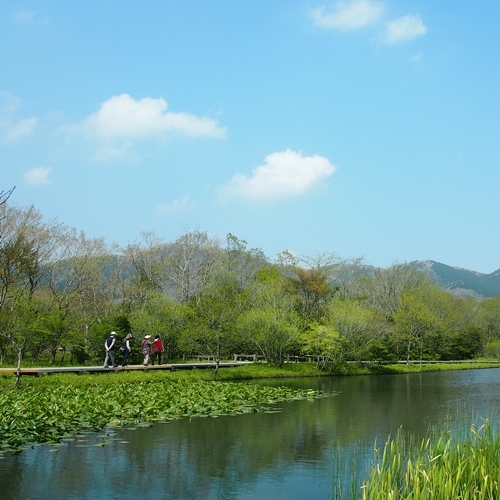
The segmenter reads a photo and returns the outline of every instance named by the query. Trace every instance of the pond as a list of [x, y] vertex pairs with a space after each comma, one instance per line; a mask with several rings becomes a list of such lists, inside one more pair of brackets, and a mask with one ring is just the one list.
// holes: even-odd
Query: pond
[[45, 445], [17, 454], [6, 454], [0, 462], [0, 497], [4, 499], [133, 499], [137, 498], [231, 500], [283, 499], [292, 500], [346, 498], [352, 479], [352, 466], [361, 471], [369, 465], [376, 440], [381, 445], [400, 428], [423, 436], [430, 425], [439, 423], [448, 413], [453, 419], [458, 413], [497, 418], [500, 407], [500, 369], [486, 369], [405, 375], [314, 378], [265, 381], [261, 383], [320, 389], [334, 396], [309, 401], [297, 401], [273, 407], [271, 412], [212, 418], [184, 419], [142, 428], [84, 434], [57, 447]]

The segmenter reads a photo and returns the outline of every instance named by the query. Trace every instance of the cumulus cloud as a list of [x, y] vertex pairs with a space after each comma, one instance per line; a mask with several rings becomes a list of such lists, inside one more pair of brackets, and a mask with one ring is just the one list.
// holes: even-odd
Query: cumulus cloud
[[384, 37], [384, 41], [389, 44], [411, 40], [419, 36], [425, 35], [427, 31], [427, 28], [418, 15], [406, 15], [387, 24], [386, 31]]
[[7, 128], [3, 138], [5, 142], [13, 142], [25, 137], [31, 136], [35, 127], [39, 121], [39, 119], [35, 117], [28, 118], [22, 119], [15, 124], [8, 127]]
[[37, 167], [31, 169], [25, 173], [23, 177], [27, 185], [32, 186], [42, 186], [47, 185], [51, 183], [51, 181], [48, 177], [50, 173], [53, 169], [50, 167], [46, 168], [42, 167]]
[[190, 202], [190, 198], [186, 195], [180, 199], [175, 200], [169, 204], [160, 204], [157, 208], [157, 215], [161, 217], [168, 216], [174, 213], [181, 211], [189, 207]]
[[378, 21], [384, 13], [385, 7], [382, 2], [371, 0], [355, 0], [348, 3], [342, 1], [338, 1], [333, 5], [331, 9], [327, 9], [323, 6], [311, 10], [311, 16], [315, 25], [319, 27], [346, 31], [365, 27]]
[[264, 163], [254, 169], [251, 176], [237, 174], [226, 184], [221, 189], [222, 198], [241, 198], [253, 200], [273, 199], [277, 198], [299, 196], [304, 194], [316, 186], [324, 179], [332, 175], [336, 168], [327, 158], [317, 155], [305, 157], [300, 153], [287, 149], [286, 151], [273, 153], [267, 156]]
[[176, 113], [167, 111], [168, 103], [162, 98], [157, 99], [148, 97], [137, 101], [127, 94], [122, 94], [111, 98], [102, 103], [99, 110], [86, 119], [85, 124], [86, 130], [102, 139], [137, 139], [160, 136], [167, 132], [178, 132], [192, 137], [205, 136], [219, 138], [225, 137], [226, 133], [225, 128], [221, 127], [212, 119], [204, 117], [199, 117], [186, 113]]

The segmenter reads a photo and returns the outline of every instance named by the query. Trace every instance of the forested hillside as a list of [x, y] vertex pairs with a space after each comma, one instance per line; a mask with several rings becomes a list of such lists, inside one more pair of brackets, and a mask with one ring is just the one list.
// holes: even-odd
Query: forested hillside
[[428, 273], [433, 279], [438, 284], [445, 289], [459, 296], [470, 296], [478, 298], [484, 298], [498, 296], [500, 295], [500, 269], [490, 274], [484, 274], [461, 268], [453, 267], [433, 261], [427, 260], [413, 261], [411, 264]]
[[131, 332], [136, 353], [143, 335], [160, 334], [169, 360], [207, 353], [220, 360], [235, 353], [260, 354], [272, 365], [282, 366], [287, 354], [316, 356], [324, 369], [350, 361], [410, 359], [463, 359], [481, 355], [496, 355], [500, 350], [500, 297], [481, 300], [453, 295], [442, 287], [452, 288], [448, 282], [436, 280], [437, 271], [449, 267], [433, 263], [434, 276], [412, 264], [400, 263], [384, 269], [373, 268], [356, 258], [341, 258], [333, 252], [298, 258], [285, 250], [271, 260], [261, 249], [247, 248], [247, 242], [229, 233], [225, 239], [214, 238], [202, 231], [187, 231], [174, 241], [166, 242], [153, 233], [144, 233], [137, 242], [121, 248], [109, 248], [103, 238], [89, 238], [84, 234], [55, 221], [46, 221], [34, 207], [22, 208], [11, 206], [4, 201], [0, 206], [0, 362], [102, 363], [104, 338], [114, 329], [120, 337]]

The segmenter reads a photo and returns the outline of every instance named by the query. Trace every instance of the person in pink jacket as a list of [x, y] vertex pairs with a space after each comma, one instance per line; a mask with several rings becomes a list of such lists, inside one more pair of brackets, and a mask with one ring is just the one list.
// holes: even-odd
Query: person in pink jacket
[[151, 335], [145, 335], [142, 344], [143, 364], [144, 366], [148, 366], [148, 362], [151, 349], [152, 342], [150, 340]]

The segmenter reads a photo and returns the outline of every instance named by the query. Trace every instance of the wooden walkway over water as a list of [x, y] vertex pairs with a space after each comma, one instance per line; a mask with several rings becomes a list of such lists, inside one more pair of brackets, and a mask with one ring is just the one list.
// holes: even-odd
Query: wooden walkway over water
[[[84, 366], [62, 367], [56, 367], [20, 368], [21, 376], [29, 375], [32, 376], [41, 376], [49, 374], [62, 373], [74, 373], [78, 374], [89, 373], [102, 373], [132, 371], [171, 370], [213, 369], [217, 368], [215, 362], [200, 362], [198, 363], [186, 363], [172, 364], [150, 365], [146, 366], [142, 365], [128, 365], [124, 367], [119, 366], [115, 368], [99, 366]], [[250, 361], [234, 361], [232, 362], [219, 362], [219, 368], [230, 368], [244, 366], [254, 363]], [[17, 368], [0, 368], [0, 374], [17, 374]]]

